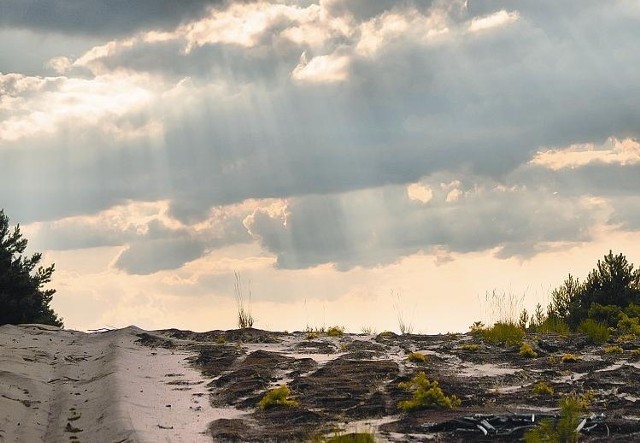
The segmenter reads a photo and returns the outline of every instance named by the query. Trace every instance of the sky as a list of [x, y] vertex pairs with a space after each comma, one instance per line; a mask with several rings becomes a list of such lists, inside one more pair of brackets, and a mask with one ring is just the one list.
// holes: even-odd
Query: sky
[[400, 320], [419, 333], [466, 331], [475, 320], [493, 321], [497, 299], [515, 301], [518, 309], [548, 303], [550, 292], [570, 274], [583, 278], [609, 250], [624, 253], [632, 263], [640, 263], [640, 13], [637, 0], [271, 0], [137, 0], [4, 0], [0, 5], [0, 206], [29, 240], [30, 251], [43, 251], [44, 264], [55, 263], [53, 307], [71, 329], [135, 326], [151, 329], [175, 327], [201, 331], [237, 327], [236, 274], [240, 279], [240, 292], [260, 329], [289, 330], [338, 325], [358, 333], [362, 328], [398, 331]]

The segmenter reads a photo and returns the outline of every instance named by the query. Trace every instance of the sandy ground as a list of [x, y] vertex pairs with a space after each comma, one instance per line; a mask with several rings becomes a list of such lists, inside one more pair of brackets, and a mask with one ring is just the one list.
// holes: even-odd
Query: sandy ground
[[139, 346], [135, 341], [141, 330], [135, 327], [99, 333], [90, 333], [62, 330], [39, 325], [0, 326], [0, 442], [71, 442], [75, 441], [116, 442], [212, 441], [205, 433], [208, 422], [221, 418], [238, 418], [245, 413], [231, 408], [217, 409], [209, 406], [206, 383], [200, 374], [187, 365], [185, 352]]

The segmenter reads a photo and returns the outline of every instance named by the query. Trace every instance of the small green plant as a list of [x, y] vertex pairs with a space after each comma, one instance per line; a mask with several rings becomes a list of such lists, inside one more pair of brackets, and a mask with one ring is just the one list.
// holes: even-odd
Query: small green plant
[[578, 327], [578, 332], [584, 333], [589, 337], [590, 341], [596, 344], [600, 344], [605, 342], [609, 339], [610, 333], [609, 327], [592, 319], [587, 319], [582, 321]]
[[324, 436], [320, 434], [316, 435], [311, 438], [311, 443], [374, 443], [375, 441], [374, 435], [372, 433], [362, 432], [356, 432], [345, 434], [340, 432], [336, 432], [333, 436], [329, 437]]
[[407, 361], [414, 363], [423, 363], [427, 361], [428, 357], [424, 354], [420, 352], [411, 352], [407, 357]]
[[305, 337], [307, 340], [311, 340], [316, 339], [320, 337], [320, 333], [315, 331], [308, 331], [305, 333]]
[[264, 410], [276, 406], [296, 406], [299, 404], [295, 399], [290, 398], [291, 394], [289, 387], [285, 384], [273, 389], [269, 390], [263, 397], [258, 404], [259, 408]]
[[622, 347], [615, 345], [611, 345], [613, 346], [608, 346], [604, 348], [603, 352], [606, 354], [614, 354], [623, 353], [624, 351]]
[[225, 344], [226, 342], [225, 336], [223, 335], [218, 335], [215, 340], [215, 343], [218, 344]]
[[555, 355], [549, 355], [547, 358], [547, 362], [550, 364], [557, 364], [559, 361], [559, 357]]
[[469, 327], [471, 335], [476, 336], [481, 336], [483, 332], [486, 328], [485, 324], [481, 321], [476, 321]]
[[482, 347], [478, 344], [472, 343], [466, 343], [462, 345], [460, 349], [467, 352], [477, 352]]
[[566, 321], [552, 316], [545, 318], [543, 322], [535, 328], [535, 332], [541, 333], [545, 334], [554, 333], [564, 336], [568, 336], [571, 332], [570, 327]]
[[640, 358], [640, 349], [632, 349], [630, 353], [632, 358]]
[[462, 402], [454, 395], [450, 396], [446, 396], [440, 387], [437, 381], [429, 381], [425, 373], [421, 371], [410, 380], [399, 384], [399, 387], [412, 392], [413, 396], [411, 400], [399, 401], [398, 406], [403, 412], [409, 412], [417, 409], [430, 408], [451, 408], [459, 406]]
[[524, 439], [526, 443], [558, 442], [567, 443], [578, 443], [579, 433], [577, 429], [583, 412], [586, 406], [584, 401], [581, 397], [575, 396], [569, 396], [560, 400], [560, 415], [559, 419], [555, 421], [550, 419], [542, 420], [539, 425], [526, 433]]
[[580, 361], [580, 359], [577, 355], [569, 353], [565, 353], [561, 358], [560, 360], [564, 363], [574, 363]]
[[533, 349], [529, 343], [523, 343], [520, 348], [519, 353], [520, 356], [527, 358], [537, 358], [538, 356], [537, 352]]
[[554, 392], [553, 388], [548, 384], [542, 381], [535, 384], [532, 389], [532, 393], [536, 395], [553, 396]]
[[509, 346], [521, 344], [525, 335], [525, 331], [520, 328], [519, 326], [514, 323], [506, 322], [497, 322], [491, 327], [481, 331], [481, 337], [486, 341], [493, 344], [499, 344]]
[[341, 337], [344, 333], [345, 329], [344, 327], [336, 326], [332, 326], [328, 328], [326, 332], [327, 336], [334, 337]]
[[370, 433], [366, 433], [356, 432], [358, 433], [353, 433], [338, 435], [332, 437], [325, 441], [328, 443], [375, 443], [374, 435]]
[[376, 333], [376, 329], [370, 326], [365, 326], [361, 328], [361, 330], [362, 334], [369, 335], [375, 335]]

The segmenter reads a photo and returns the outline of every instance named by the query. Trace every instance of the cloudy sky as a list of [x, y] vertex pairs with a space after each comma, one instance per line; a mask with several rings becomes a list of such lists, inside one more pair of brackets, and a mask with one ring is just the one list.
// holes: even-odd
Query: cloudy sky
[[487, 291], [509, 294], [528, 308], [542, 301], [570, 273], [583, 277], [610, 248], [640, 263], [640, 3], [636, 0], [255, 0], [49, 0], [4, 0], [0, 5], [0, 204], [13, 223], [20, 223], [33, 251], [44, 251], [46, 263], [56, 262], [54, 307], [71, 329], [135, 324], [147, 328], [179, 327], [200, 330], [235, 327], [234, 271], [239, 273], [258, 327], [290, 330], [339, 324], [357, 332], [363, 327], [398, 330], [398, 314], [418, 332], [462, 331], [493, 309], [484, 301]]

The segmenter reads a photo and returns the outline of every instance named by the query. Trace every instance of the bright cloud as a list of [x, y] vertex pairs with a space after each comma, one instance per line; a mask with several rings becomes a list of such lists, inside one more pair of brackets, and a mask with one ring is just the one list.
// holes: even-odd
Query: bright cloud
[[3, 89], [7, 95], [0, 103], [0, 112], [11, 111], [11, 116], [0, 122], [0, 141], [14, 141], [43, 133], [51, 135], [55, 133], [59, 126], [71, 122], [76, 126], [92, 125], [101, 126], [108, 132], [126, 135], [126, 128], [119, 127], [117, 119], [129, 113], [146, 108], [153, 99], [153, 95], [143, 84], [149, 83], [147, 76], [123, 77], [115, 75], [108, 75], [89, 80], [85, 79], [58, 77], [27, 77], [16, 74], [2, 75]]
[[474, 32], [483, 31], [494, 28], [507, 25], [513, 23], [519, 19], [519, 15], [518, 12], [512, 11], [500, 10], [490, 15], [482, 17], [473, 18], [469, 25], [469, 31]]
[[621, 140], [612, 137], [608, 139], [606, 143], [597, 146], [593, 143], [572, 145], [568, 147], [559, 149], [552, 149], [538, 152], [531, 161], [532, 164], [546, 167], [555, 170], [560, 170], [566, 168], [579, 168], [593, 163], [610, 164], [617, 164], [621, 166], [628, 166], [640, 164], [640, 143], [634, 139], [625, 139]]

